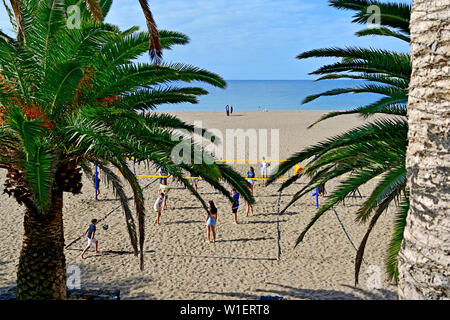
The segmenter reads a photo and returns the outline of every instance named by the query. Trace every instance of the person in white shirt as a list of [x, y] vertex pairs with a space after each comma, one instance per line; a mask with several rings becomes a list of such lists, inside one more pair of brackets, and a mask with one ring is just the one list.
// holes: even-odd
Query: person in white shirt
[[164, 193], [160, 193], [158, 198], [156, 200], [154, 206], [154, 210], [156, 214], [155, 225], [159, 225], [160, 223], [160, 219], [162, 210], [162, 206], [164, 199]]
[[265, 162], [265, 157], [263, 157], [262, 167], [261, 172], [262, 174], [262, 178], [268, 178], [268, 168], [270, 165], [270, 163], [266, 161]]

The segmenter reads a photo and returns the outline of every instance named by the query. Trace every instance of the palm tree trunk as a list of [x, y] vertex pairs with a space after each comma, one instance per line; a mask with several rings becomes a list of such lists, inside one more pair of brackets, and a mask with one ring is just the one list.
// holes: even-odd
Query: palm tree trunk
[[17, 299], [45, 300], [64, 299], [67, 297], [66, 282], [66, 268], [64, 252], [64, 241], [62, 212], [63, 204], [63, 195], [62, 191], [53, 191], [52, 204], [49, 212], [43, 214], [39, 214], [31, 208], [26, 209], [24, 220], [24, 233], [23, 244], [19, 260], [19, 264], [17, 276]]
[[409, 144], [407, 154], [408, 182], [410, 190], [410, 208], [401, 251], [399, 257], [399, 298], [404, 299], [442, 299], [450, 297], [450, 213], [449, 166], [450, 160], [449, 151], [450, 101], [450, 1], [414, 0], [411, 19], [411, 40], [412, 74], [410, 86], [408, 110], [409, 122]]

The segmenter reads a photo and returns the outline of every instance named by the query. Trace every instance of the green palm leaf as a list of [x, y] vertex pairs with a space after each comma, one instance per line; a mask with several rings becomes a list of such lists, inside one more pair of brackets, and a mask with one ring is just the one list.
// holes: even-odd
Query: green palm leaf
[[405, 192], [405, 194], [402, 198], [400, 204], [397, 209], [395, 216], [394, 229], [390, 243], [389, 242], [388, 255], [386, 265], [387, 269], [387, 273], [390, 279], [396, 281], [398, 280], [398, 255], [400, 251], [403, 239], [403, 235], [405, 228], [407, 215], [409, 211], [409, 192]]
[[36, 203], [43, 213], [47, 210], [51, 202], [51, 190], [54, 177], [53, 163], [54, 161], [51, 150], [48, 145], [38, 142], [34, 147], [34, 154], [28, 154], [28, 158], [24, 164], [26, 180], [33, 191], [33, 196]]
[[353, 22], [363, 24], [367, 24], [373, 13], [367, 10], [369, 7], [375, 5], [380, 9], [380, 22], [382, 25], [397, 29], [406, 34], [409, 34], [409, 26], [411, 5], [405, 3], [385, 2], [374, 0], [330, 0], [330, 6], [342, 9], [356, 11]]
[[[115, 173], [109, 168], [101, 163], [96, 163], [101, 171], [103, 172], [107, 185], [111, 185], [119, 199], [123, 209], [125, 217], [125, 220], [132, 247], [135, 255], [137, 255], [139, 251], [138, 248], [138, 244], [136, 228], [135, 222], [132, 213], [128, 204], [128, 198], [125, 193], [122, 183]], [[93, 177], [91, 176], [89, 181], [93, 181]]]
[[395, 190], [405, 190], [406, 186], [406, 170], [403, 162], [398, 164], [398, 167], [394, 168], [382, 177], [382, 179], [375, 189], [372, 192], [368, 198], [364, 203], [358, 210], [357, 215], [357, 220], [363, 222], [367, 220], [370, 215], [371, 211], [376, 207], [390, 194]]
[[373, 28], [369, 29], [365, 29], [357, 32], [356, 35], [361, 37], [364, 36], [374, 35], [385, 36], [394, 37], [407, 42], [409, 43], [410, 41], [410, 37], [402, 34], [402, 33], [394, 31], [390, 29], [386, 28]]

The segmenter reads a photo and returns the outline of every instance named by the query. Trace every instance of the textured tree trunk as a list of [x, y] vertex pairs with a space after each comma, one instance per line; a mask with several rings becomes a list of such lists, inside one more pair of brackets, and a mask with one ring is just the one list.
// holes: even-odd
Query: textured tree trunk
[[450, 275], [450, 199], [449, 178], [450, 174], [449, 137], [448, 132], [450, 125], [450, 0], [414, 0], [411, 21], [411, 39], [412, 75], [410, 86], [408, 110], [409, 122], [409, 144], [407, 155], [408, 182], [410, 190], [410, 208], [401, 251], [399, 257], [399, 298], [404, 299], [444, 299], [450, 297], [449, 279]]
[[26, 209], [24, 220], [24, 233], [23, 244], [20, 256], [17, 277], [17, 299], [46, 300], [64, 299], [67, 297], [66, 282], [66, 269], [64, 251], [64, 241], [62, 211], [63, 205], [63, 192], [54, 191], [51, 208], [48, 213], [43, 214], [39, 214], [31, 208]]

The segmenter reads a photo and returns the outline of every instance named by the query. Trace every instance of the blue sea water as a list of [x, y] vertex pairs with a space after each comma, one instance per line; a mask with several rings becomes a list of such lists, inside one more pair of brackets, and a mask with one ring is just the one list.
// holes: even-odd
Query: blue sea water
[[199, 97], [199, 104], [175, 104], [158, 106], [158, 110], [167, 111], [177, 111], [181, 110], [190, 111], [222, 111], [227, 104], [232, 105], [235, 110], [259, 110], [263, 109], [272, 110], [345, 110], [368, 104], [377, 100], [381, 96], [374, 94], [347, 94], [323, 97], [306, 104], [302, 104], [302, 100], [311, 94], [315, 94], [338, 88], [344, 88], [357, 86], [363, 84], [363, 81], [347, 80], [327, 80], [315, 82], [310, 80], [228, 80], [226, 89], [221, 89], [199, 83], [195, 83], [190, 85], [202, 87], [207, 90], [210, 94]]

